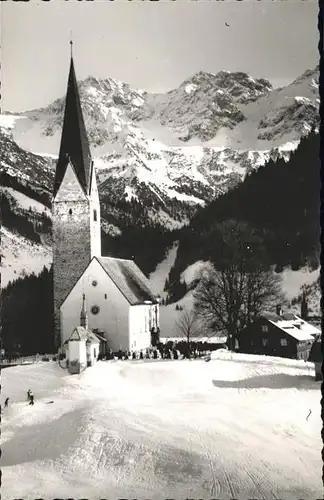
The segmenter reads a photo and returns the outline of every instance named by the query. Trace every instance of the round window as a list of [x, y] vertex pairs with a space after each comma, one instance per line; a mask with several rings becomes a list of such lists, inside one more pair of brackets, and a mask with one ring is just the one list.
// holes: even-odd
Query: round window
[[93, 307], [92, 305], [91, 312], [91, 313], [95, 315], [99, 313], [100, 308], [96, 305], [94, 305]]
[[98, 283], [95, 279], [94, 281], [93, 279], [92, 284], [94, 287], [97, 286]]

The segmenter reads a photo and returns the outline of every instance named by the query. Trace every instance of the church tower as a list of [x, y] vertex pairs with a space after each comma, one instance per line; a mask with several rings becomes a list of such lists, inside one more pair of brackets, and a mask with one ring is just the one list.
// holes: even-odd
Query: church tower
[[54, 310], [55, 343], [57, 348], [61, 345], [60, 324], [60, 308], [67, 295], [85, 270], [93, 256], [101, 256], [101, 238], [99, 197], [94, 166], [91, 156], [81, 106], [72, 53], [69, 73], [59, 157], [57, 162], [52, 203], [53, 264]]

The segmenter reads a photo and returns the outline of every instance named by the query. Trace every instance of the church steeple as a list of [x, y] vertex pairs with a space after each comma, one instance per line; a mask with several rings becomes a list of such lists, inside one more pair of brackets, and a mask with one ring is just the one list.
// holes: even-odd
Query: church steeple
[[88, 319], [86, 310], [85, 305], [85, 295], [83, 292], [82, 301], [82, 307], [80, 315], [80, 326], [84, 327], [84, 328], [88, 329]]
[[92, 165], [92, 160], [86, 131], [81, 106], [77, 82], [75, 73], [72, 49], [72, 41], [71, 44], [71, 56], [66, 98], [62, 133], [60, 149], [56, 170], [53, 195], [55, 196], [59, 188], [64, 176], [69, 162], [71, 162], [73, 166], [78, 179], [85, 193], [89, 194], [90, 188]]
[[[60, 308], [71, 289], [83, 273], [93, 256], [101, 256], [101, 244], [100, 203], [94, 163], [92, 162], [81, 107], [73, 60], [72, 52], [66, 99], [61, 143], [56, 171], [52, 207], [53, 263], [54, 315], [56, 346], [60, 345], [61, 339], [66, 339], [67, 333], [63, 333], [60, 312]], [[81, 320], [87, 322], [86, 315]], [[85, 310], [83, 306], [82, 316]]]

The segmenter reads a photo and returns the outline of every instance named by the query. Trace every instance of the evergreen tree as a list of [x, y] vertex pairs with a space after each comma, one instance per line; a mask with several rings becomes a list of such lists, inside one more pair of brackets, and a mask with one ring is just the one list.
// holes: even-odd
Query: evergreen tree
[[8, 352], [18, 351], [22, 354], [29, 354], [53, 352], [53, 297], [52, 268], [49, 272], [45, 267], [39, 276], [32, 275], [21, 278], [9, 284], [2, 292], [2, 334], [4, 349]]
[[170, 297], [179, 299], [180, 288], [179, 286], [181, 273], [190, 265], [199, 260], [217, 262], [223, 259], [225, 248], [221, 245], [217, 224], [232, 219], [247, 223], [263, 242], [264, 255], [268, 263], [275, 265], [277, 272], [281, 272], [286, 265], [296, 270], [307, 264], [316, 269], [319, 264], [319, 181], [319, 137], [313, 129], [309, 135], [301, 139], [299, 146], [292, 154], [288, 163], [280, 158], [275, 161], [271, 160], [265, 165], [247, 175], [244, 181], [225, 194], [219, 197], [208, 205], [197, 210], [190, 223], [179, 235], [179, 245], [175, 264], [170, 272], [168, 289]]

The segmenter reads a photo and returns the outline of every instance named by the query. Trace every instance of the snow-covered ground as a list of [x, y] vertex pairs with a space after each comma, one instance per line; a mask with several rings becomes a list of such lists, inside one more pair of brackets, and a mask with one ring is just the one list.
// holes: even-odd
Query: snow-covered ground
[[11, 231], [2, 226], [1, 231], [1, 284], [5, 288], [9, 281], [12, 281], [21, 276], [28, 275], [32, 273], [39, 274], [45, 266], [49, 268], [52, 261], [52, 253], [51, 248], [41, 245], [33, 243], [27, 239]]
[[[8, 368], [2, 371], [1, 404], [8, 395], [11, 403], [3, 412], [1, 440], [2, 498], [46, 499], [59, 498], [206, 498], [275, 499], [318, 498], [322, 495], [321, 472], [321, 451], [320, 384], [314, 381], [314, 368], [305, 362], [219, 352], [216, 359], [208, 363], [201, 361], [100, 362], [80, 375], [70, 376], [54, 362]], [[30, 387], [35, 393], [35, 406], [28, 406], [25, 393]]]
[[159, 263], [155, 271], [149, 275], [149, 281], [152, 287], [161, 297], [165, 298], [167, 294], [164, 290], [165, 281], [168, 276], [171, 269], [174, 264], [176, 258], [178, 246], [178, 242], [175, 242], [172, 248], [168, 250], [166, 257], [161, 263]]

